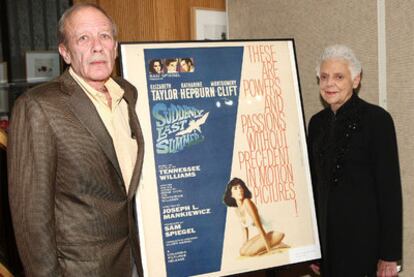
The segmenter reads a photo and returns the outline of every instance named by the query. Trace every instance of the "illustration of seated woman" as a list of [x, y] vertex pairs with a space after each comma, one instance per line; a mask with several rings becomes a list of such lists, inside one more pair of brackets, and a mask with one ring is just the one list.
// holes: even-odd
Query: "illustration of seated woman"
[[[239, 251], [241, 256], [254, 256], [268, 253], [275, 249], [290, 247], [282, 242], [285, 234], [277, 231], [271, 230], [267, 232], [265, 231], [263, 221], [254, 202], [251, 200], [252, 194], [244, 182], [244, 181], [238, 178], [234, 178], [228, 183], [223, 199], [225, 204], [229, 207], [233, 208], [241, 224], [244, 238], [244, 242]], [[253, 231], [253, 228], [257, 228], [258, 234], [250, 238], [250, 232]]]

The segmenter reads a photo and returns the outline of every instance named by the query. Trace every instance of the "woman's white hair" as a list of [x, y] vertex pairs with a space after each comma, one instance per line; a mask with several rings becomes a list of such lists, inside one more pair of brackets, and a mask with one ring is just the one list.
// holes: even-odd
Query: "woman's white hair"
[[316, 73], [319, 78], [320, 76], [320, 67], [323, 62], [329, 59], [342, 59], [348, 62], [348, 64], [351, 74], [352, 79], [353, 79], [362, 72], [362, 67], [360, 62], [355, 55], [353, 51], [348, 46], [343, 45], [335, 44], [337, 45], [332, 45], [325, 48], [319, 59], [318, 63], [316, 67]]

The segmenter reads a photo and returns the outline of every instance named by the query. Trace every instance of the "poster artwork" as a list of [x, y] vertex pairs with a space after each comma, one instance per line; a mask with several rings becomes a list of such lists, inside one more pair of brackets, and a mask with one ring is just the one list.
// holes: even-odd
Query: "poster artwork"
[[194, 42], [176, 43], [139, 43], [121, 44], [122, 71], [125, 78], [138, 88], [139, 94], [137, 111], [143, 130], [146, 146], [143, 173], [137, 200], [141, 245], [145, 276], [219, 276], [280, 266], [320, 258], [320, 252], [306, 147], [304, 127], [293, 44], [293, 40], [267, 40], [261, 41]]

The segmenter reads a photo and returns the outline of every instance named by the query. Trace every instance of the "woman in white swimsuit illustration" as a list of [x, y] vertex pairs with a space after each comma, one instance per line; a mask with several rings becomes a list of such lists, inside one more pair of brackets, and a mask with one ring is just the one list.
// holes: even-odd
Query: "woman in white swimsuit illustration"
[[[288, 247], [282, 241], [284, 237], [284, 233], [273, 231], [266, 232], [263, 226], [263, 223], [255, 203], [251, 200], [252, 194], [244, 182], [244, 181], [238, 178], [233, 178], [228, 184], [224, 196], [224, 203], [229, 207], [235, 208], [235, 212], [239, 219], [243, 230], [244, 238], [244, 242], [240, 250], [240, 256], [252, 256], [259, 255], [270, 252], [273, 248]], [[259, 234], [249, 238], [249, 228], [256, 227]]]

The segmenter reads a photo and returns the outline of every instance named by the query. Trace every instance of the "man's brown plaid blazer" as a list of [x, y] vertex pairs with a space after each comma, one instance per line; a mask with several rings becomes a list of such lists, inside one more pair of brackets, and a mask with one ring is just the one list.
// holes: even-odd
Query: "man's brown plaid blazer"
[[8, 150], [9, 193], [14, 227], [19, 251], [27, 276], [131, 276], [131, 252], [142, 276], [134, 200], [141, 173], [144, 151], [144, 144], [140, 126], [135, 110], [137, 95], [136, 89], [125, 80], [115, 79], [125, 92], [124, 97], [128, 104], [131, 131], [131, 135], [136, 138], [138, 146], [137, 160], [130, 186], [127, 194], [111, 138], [91, 101], [66, 70], [63, 75], [53, 81], [32, 89], [17, 99], [12, 114]]

